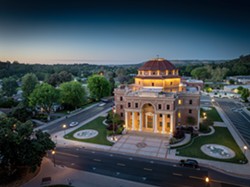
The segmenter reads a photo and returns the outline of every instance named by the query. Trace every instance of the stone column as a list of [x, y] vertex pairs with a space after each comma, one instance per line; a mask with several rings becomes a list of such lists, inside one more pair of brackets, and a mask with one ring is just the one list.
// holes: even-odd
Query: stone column
[[158, 131], [157, 117], [157, 114], [155, 114], [154, 117], [154, 133], [157, 133]]
[[143, 120], [142, 116], [142, 112], [140, 112], [140, 118], [139, 131], [142, 131], [142, 118]]
[[135, 112], [132, 112], [132, 130], [135, 130], [135, 123], [134, 120], [135, 122], [134, 116], [135, 118]]
[[129, 112], [125, 111], [125, 128], [128, 129], [128, 113]]
[[162, 134], [163, 134], [167, 133], [165, 131], [166, 126], [164, 125], [166, 125], [165, 122], [165, 114], [162, 114], [163, 118], [162, 123]]
[[173, 132], [173, 124], [174, 126], [173, 121], [173, 114], [171, 114], [170, 117], [170, 131], [171, 135]]

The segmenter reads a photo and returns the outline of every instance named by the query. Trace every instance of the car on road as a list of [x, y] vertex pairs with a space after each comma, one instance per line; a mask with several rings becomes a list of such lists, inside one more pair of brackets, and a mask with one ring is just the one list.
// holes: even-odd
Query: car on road
[[77, 122], [72, 122], [68, 125], [71, 127], [77, 126], [79, 123]]
[[187, 160], [182, 159], [181, 161], [180, 159], [180, 164], [179, 162], [180, 166], [190, 167], [194, 168], [198, 168], [199, 166], [198, 162], [196, 160], [190, 159], [185, 159]]
[[106, 103], [102, 103], [98, 105], [99, 107], [102, 106], [106, 105]]

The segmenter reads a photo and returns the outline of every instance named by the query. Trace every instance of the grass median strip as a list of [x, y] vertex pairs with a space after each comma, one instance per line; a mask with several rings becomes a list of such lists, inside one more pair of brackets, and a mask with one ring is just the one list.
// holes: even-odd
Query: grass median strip
[[[106, 126], [102, 123], [105, 118], [106, 117], [99, 117], [90, 122], [75, 130], [70, 133], [65, 135], [64, 138], [76, 141], [91, 143], [99, 144], [103, 145], [107, 145], [109, 146], [113, 145], [113, 143], [108, 141], [106, 137], [107, 137], [107, 131]], [[73, 135], [77, 132], [81, 130], [85, 130], [88, 129], [93, 129], [97, 131], [98, 131], [98, 135], [92, 138], [86, 139], [79, 139], [74, 137]]]

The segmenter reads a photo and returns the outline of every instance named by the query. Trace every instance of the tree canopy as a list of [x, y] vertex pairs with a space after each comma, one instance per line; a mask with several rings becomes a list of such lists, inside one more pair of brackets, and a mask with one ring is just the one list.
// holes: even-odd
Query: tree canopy
[[12, 77], [8, 77], [10, 78], [4, 78], [3, 81], [2, 87], [3, 95], [10, 97], [14, 94], [16, 93], [16, 88], [17, 90], [18, 85], [16, 81], [17, 80]]
[[58, 101], [58, 97], [59, 95], [57, 90], [52, 86], [46, 83], [42, 83], [44, 84], [37, 85], [32, 93], [30, 94], [29, 101], [30, 106], [37, 107], [41, 107], [42, 111], [44, 111], [48, 116], [48, 120], [50, 120], [50, 114], [53, 108], [53, 104], [57, 102]]
[[35, 88], [35, 87], [38, 83], [38, 80], [35, 74], [31, 73], [27, 73], [29, 74], [25, 74], [22, 78], [22, 88], [24, 100], [27, 101], [28, 98]]
[[98, 100], [99, 100], [103, 97], [111, 95], [110, 94], [110, 85], [106, 78], [102, 76], [98, 75], [94, 75], [90, 77], [89, 76], [88, 83], [88, 88], [90, 92], [90, 96], [95, 99]]
[[55, 73], [49, 76], [48, 81], [47, 79], [47, 83], [51, 84], [53, 86], [57, 86], [61, 84], [62, 83], [72, 81], [72, 74], [67, 72], [68, 71], [62, 71], [59, 73]]
[[0, 147], [1, 163], [1, 167], [7, 171], [9, 175], [13, 173], [18, 167], [22, 166], [26, 166], [30, 168], [34, 171], [36, 167], [40, 166], [42, 159], [46, 154], [46, 151], [54, 149], [55, 145], [53, 141], [51, 141], [49, 133], [44, 133], [41, 131], [37, 131], [33, 132], [33, 124], [29, 121], [22, 123], [14, 118], [9, 118], [0, 116]]
[[85, 90], [79, 82], [71, 81], [73, 82], [69, 82], [63, 83], [60, 85], [60, 101], [64, 106], [72, 108], [74, 107], [76, 108], [81, 106], [85, 103], [86, 99], [86, 92]]

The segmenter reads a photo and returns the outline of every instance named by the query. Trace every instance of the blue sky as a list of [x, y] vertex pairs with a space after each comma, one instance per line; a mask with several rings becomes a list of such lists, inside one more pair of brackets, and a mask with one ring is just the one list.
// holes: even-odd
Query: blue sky
[[27, 0], [21, 1], [8, 0], [3, 0], [0, 10], [0, 61], [12, 60], [16, 60], [23, 63], [84, 63], [112, 64], [139, 63], [155, 57], [158, 55], [171, 60], [198, 59], [205, 59], [212, 60], [237, 58], [238, 56], [249, 54], [250, 48], [250, 14], [248, 10], [249, 6], [248, 1], [242, 1], [222, 0], [218, 2], [212, 0], [194, 1], [196, 0], [171, 2], [165, 1], [130, 0], [124, 1], [98, 1], [96, 0], [84, 2], [74, 1], [38, 1], [36, 2]]

